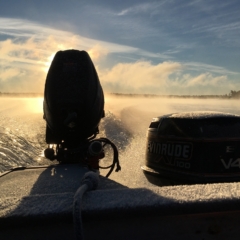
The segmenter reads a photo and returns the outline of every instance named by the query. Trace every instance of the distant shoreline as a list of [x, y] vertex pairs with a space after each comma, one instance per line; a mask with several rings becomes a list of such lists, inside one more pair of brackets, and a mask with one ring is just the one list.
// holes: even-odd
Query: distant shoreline
[[165, 95], [147, 94], [133, 94], [115, 93], [107, 93], [107, 95], [111, 95], [119, 97], [131, 97], [152, 98], [191, 98], [206, 99], [210, 99], [208, 98], [215, 99], [232, 99], [232, 97], [227, 95], [228, 94], [224, 95]]
[[[106, 96], [124, 97], [151, 98], [183, 98], [206, 99], [240, 99], [240, 97], [239, 96], [235, 97], [227, 94], [223, 95], [166, 95], [146, 94], [141, 94], [113, 93], [105, 93]], [[26, 98], [43, 98], [43, 93], [0, 93], [0, 97], [7, 97]]]
[[43, 98], [43, 94], [41, 93], [0, 93], [0, 97], [19, 97], [23, 98], [27, 97], [31, 98], [36, 97], [36, 98], [41, 97]]

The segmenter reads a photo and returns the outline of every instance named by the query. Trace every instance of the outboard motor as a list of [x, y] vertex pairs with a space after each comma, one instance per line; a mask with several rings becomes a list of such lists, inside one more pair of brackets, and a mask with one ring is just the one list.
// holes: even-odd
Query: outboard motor
[[215, 112], [185, 112], [166, 115], [154, 118], [148, 129], [147, 138], [145, 165], [141, 167], [147, 179], [152, 183], [158, 185], [166, 185], [204, 183], [240, 181], [240, 115]]
[[[44, 94], [44, 118], [47, 124], [46, 129], [46, 143], [50, 145], [45, 151], [45, 156], [51, 160], [56, 159], [60, 162], [84, 162], [89, 154], [88, 152], [94, 152], [93, 146], [98, 146], [99, 159], [103, 157], [102, 151], [99, 151], [99, 144], [92, 144], [93, 140], [99, 132], [98, 128], [100, 121], [104, 116], [104, 96], [102, 88], [100, 84], [96, 70], [87, 52], [76, 50], [66, 50], [57, 52], [52, 62], [47, 75]], [[110, 144], [117, 152], [116, 146], [107, 139], [98, 139], [98, 142], [102, 142]], [[57, 149], [52, 148], [55, 144]], [[118, 162], [118, 158], [113, 161]]]

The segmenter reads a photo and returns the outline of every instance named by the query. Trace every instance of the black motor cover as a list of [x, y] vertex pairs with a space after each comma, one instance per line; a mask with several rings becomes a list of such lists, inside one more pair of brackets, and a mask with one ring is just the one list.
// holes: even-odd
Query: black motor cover
[[77, 143], [82, 141], [97, 133], [100, 120], [104, 115], [104, 95], [94, 66], [87, 52], [76, 50], [66, 50], [57, 52], [52, 62], [48, 72], [45, 85], [44, 100], [44, 117], [47, 123], [46, 142], [49, 144], [58, 144], [62, 141], [74, 143], [75, 141]]
[[186, 113], [172, 114], [154, 118], [148, 130], [147, 139], [145, 166], [141, 166], [145, 174], [149, 174], [156, 177], [161, 177], [195, 183], [235, 181], [240, 181], [240, 116], [236, 115], [213, 112], [192, 112]]

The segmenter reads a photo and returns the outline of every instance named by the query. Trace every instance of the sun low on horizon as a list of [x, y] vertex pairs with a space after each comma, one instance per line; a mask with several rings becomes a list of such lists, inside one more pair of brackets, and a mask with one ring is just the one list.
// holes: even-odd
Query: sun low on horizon
[[55, 53], [52, 53], [48, 58], [47, 56], [47, 61], [44, 63], [45, 67], [43, 69], [45, 73], [48, 73], [48, 71], [52, 62], [53, 59], [55, 55]]
[[[46, 5], [44, 1], [40, 6], [38, 1], [33, 0], [30, 7], [15, 3], [18, 8], [18, 15], [11, 9], [10, 2], [0, 3], [0, 47], [1, 55], [0, 88], [2, 92], [39, 92], [43, 85], [49, 68], [56, 52], [60, 50], [74, 49], [87, 51], [95, 66], [102, 85], [105, 91], [117, 93], [195, 95], [227, 94], [232, 90], [240, 90], [240, 74], [239, 67], [240, 55], [238, 50], [240, 33], [236, 31], [240, 26], [236, 10], [240, 3], [234, 0], [227, 1], [227, 7], [215, 0], [210, 2], [204, 0], [194, 1], [172, 1], [160, 2], [152, 1], [122, 2], [115, 5], [107, 1], [95, 2], [83, 2], [72, 1], [70, 5], [61, 0], [58, 7], [50, 0]], [[35, 9], [36, 15], [30, 14]]]

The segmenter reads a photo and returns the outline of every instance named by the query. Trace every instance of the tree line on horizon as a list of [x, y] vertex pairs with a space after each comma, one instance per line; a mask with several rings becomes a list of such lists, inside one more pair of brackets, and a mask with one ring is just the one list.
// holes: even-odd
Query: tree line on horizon
[[240, 99], [240, 89], [239, 91], [235, 91], [231, 90], [229, 94], [219, 95], [166, 95], [148, 94], [140, 94], [122, 93], [110, 93], [110, 94], [121, 97], [162, 97], [179, 98], [210, 98], [233, 99]]
[[[107, 93], [109, 94], [121, 97], [161, 97], [180, 98], [214, 98], [233, 99], [240, 99], [240, 90], [238, 91], [231, 90], [229, 94], [221, 95], [166, 95], [148, 94], [140, 94], [122, 93]], [[43, 93], [16, 93], [0, 92], [0, 97], [43, 97]]]
[[230, 97], [233, 98], [240, 98], [240, 90], [238, 91], [231, 90], [229, 94]]

